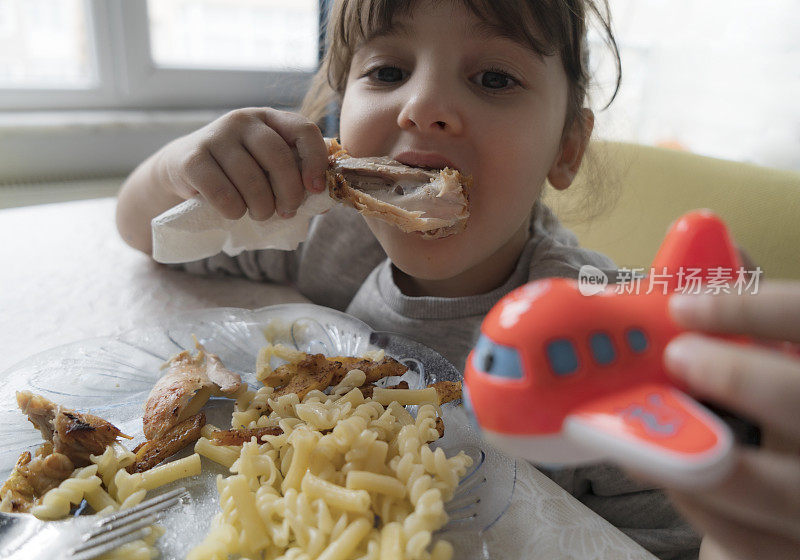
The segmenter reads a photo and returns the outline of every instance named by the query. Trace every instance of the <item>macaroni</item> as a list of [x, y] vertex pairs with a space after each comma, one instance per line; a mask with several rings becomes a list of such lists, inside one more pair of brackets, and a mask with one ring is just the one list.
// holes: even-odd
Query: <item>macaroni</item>
[[[90, 455], [91, 465], [74, 470], [71, 476], [43, 495], [39, 504], [31, 508], [31, 513], [38, 518], [48, 520], [60, 519], [69, 515], [72, 505], [78, 505], [84, 498], [99, 515], [106, 515], [118, 510], [130, 508], [144, 500], [147, 491], [184, 477], [199, 474], [201, 463], [197, 454], [153, 468], [142, 473], [130, 474], [124, 469], [134, 461], [134, 454], [120, 445], [114, 444], [107, 447], [102, 455]], [[101, 560], [149, 560], [158, 556], [155, 540], [164, 532], [163, 528], [150, 525], [150, 534], [143, 539], [135, 540], [101, 556]]]
[[[215, 446], [211, 441], [209, 428], [195, 446], [195, 451], [229, 468], [231, 476], [216, 478], [221, 507], [206, 538], [190, 552], [188, 559], [226, 559], [230, 556], [247, 558], [344, 560], [359, 558], [379, 560], [450, 560], [454, 549], [444, 541], [433, 542], [433, 533], [448, 523], [443, 504], [451, 497], [472, 460], [462, 452], [448, 459], [441, 449], [432, 450], [428, 444], [439, 437], [436, 427], [438, 400], [435, 390], [375, 389], [375, 398], [365, 398], [357, 388], [364, 383], [364, 372], [353, 370], [327, 394], [317, 390], [310, 391], [301, 402], [295, 393], [272, 398], [273, 389], [267, 386], [238, 400], [232, 421], [233, 428], [279, 426], [283, 432], [277, 435], [267, 434], [238, 446]], [[416, 418], [407, 412], [403, 404], [419, 404]]]
[[100, 486], [101, 482], [100, 478], [96, 476], [97, 468], [96, 464], [76, 469], [71, 476], [60, 483], [57, 487], [50, 490], [41, 497], [40, 504], [31, 508], [31, 513], [40, 519], [51, 520], [66, 517], [69, 513], [72, 505], [79, 505], [86, 493]]

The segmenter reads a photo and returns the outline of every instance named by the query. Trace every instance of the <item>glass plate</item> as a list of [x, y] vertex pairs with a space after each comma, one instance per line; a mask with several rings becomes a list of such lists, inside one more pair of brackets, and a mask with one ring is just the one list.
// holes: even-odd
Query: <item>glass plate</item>
[[[43, 440], [17, 407], [14, 392], [28, 389], [64, 406], [105, 418], [135, 439], [123, 443], [130, 449], [142, 441], [142, 407], [166, 360], [184, 349], [194, 350], [194, 336], [211, 352], [218, 354], [224, 364], [254, 388], [260, 386], [254, 375], [257, 352], [267, 343], [265, 331], [273, 342], [282, 342], [304, 352], [357, 356], [368, 350], [381, 349], [410, 368], [403, 376], [414, 389], [441, 380], [461, 380], [460, 372], [432, 349], [397, 334], [372, 331], [365, 323], [347, 314], [311, 304], [286, 304], [254, 310], [218, 308], [183, 314], [162, 325], [131, 330], [117, 337], [91, 339], [57, 347], [31, 357], [0, 374], [0, 477], [5, 481], [21, 452], [35, 449]], [[491, 527], [507, 509], [515, 486], [516, 463], [486, 446], [470, 425], [459, 401], [443, 406], [445, 436], [435, 444], [443, 448], [448, 456], [462, 449], [475, 460], [447, 508], [452, 521], [437, 535], [448, 539], [456, 548], [455, 558], [482, 558], [479, 535]], [[201, 542], [219, 505], [214, 480], [218, 474], [228, 474], [222, 467], [203, 458], [203, 474], [150, 492], [149, 497], [181, 484], [189, 490], [191, 497], [183, 506], [172, 508], [161, 522], [167, 532], [157, 542], [164, 558], [184, 557], [193, 544]], [[214, 398], [205, 407], [208, 423], [228, 428], [234, 403], [228, 399]], [[191, 445], [177, 456], [191, 454]], [[388, 378], [384, 383], [396, 383], [399, 378]], [[0, 527], [0, 550], [4, 535]]]

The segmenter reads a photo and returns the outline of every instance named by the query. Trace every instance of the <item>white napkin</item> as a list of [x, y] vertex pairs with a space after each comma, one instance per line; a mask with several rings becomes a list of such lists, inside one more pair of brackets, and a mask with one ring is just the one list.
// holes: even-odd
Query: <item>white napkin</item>
[[245, 250], [270, 249], [293, 250], [306, 238], [311, 218], [328, 210], [336, 203], [325, 190], [320, 193], [308, 194], [294, 217], [286, 219], [275, 215], [264, 221], [253, 220], [248, 214], [237, 220], [230, 220], [223, 217], [203, 198], [199, 195], [166, 211], [152, 220], [153, 258], [161, 263], [177, 263], [194, 261], [214, 255], [222, 251], [233, 257]]

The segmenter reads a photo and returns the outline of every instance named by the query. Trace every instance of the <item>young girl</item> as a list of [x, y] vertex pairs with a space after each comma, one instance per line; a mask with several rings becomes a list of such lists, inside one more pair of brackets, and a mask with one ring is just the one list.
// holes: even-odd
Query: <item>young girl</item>
[[[293, 283], [309, 300], [354, 314], [376, 329], [399, 332], [435, 348], [460, 369], [476, 338], [484, 314], [505, 294], [528, 281], [549, 276], [577, 277], [578, 268], [587, 264], [611, 271], [613, 264], [607, 257], [579, 248], [575, 239], [539, 200], [546, 181], [558, 190], [569, 187], [580, 165], [593, 125], [593, 113], [584, 107], [587, 83], [586, 22], [588, 15], [602, 13], [592, 0], [429, 1], [345, 0], [335, 2], [329, 24], [329, 49], [305, 104], [306, 116], [262, 108], [235, 110], [202, 129], [167, 145], [137, 168], [119, 192], [118, 228], [129, 245], [151, 253], [150, 219], [199, 192], [225, 217], [235, 219], [247, 212], [255, 219], [292, 215], [306, 193], [323, 190], [328, 151], [315, 122], [331, 99], [340, 101], [340, 141], [353, 156], [389, 156], [407, 165], [455, 168], [473, 177], [469, 220], [463, 233], [431, 241], [340, 206], [315, 219], [305, 243], [295, 252], [254, 251], [232, 258], [222, 254], [185, 267], [192, 272], [241, 274], [256, 280]], [[700, 537], [674, 512], [661, 491], [635, 483], [609, 465], [548, 471], [558, 483], [649, 550], [664, 558], [696, 558]], [[602, 23], [613, 45], [607, 20]]]

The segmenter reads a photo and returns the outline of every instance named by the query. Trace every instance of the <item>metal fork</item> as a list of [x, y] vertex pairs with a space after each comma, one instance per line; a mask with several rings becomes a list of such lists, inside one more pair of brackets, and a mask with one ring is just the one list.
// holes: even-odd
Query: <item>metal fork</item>
[[146, 538], [151, 532], [150, 526], [156, 521], [159, 513], [181, 501], [188, 493], [185, 488], [180, 487], [143, 502], [134, 507], [97, 520], [95, 516], [78, 516], [69, 520], [44, 522], [26, 514], [0, 514], [0, 557], [9, 560], [32, 560], [38, 558], [73, 560], [89, 560], [138, 539]]

